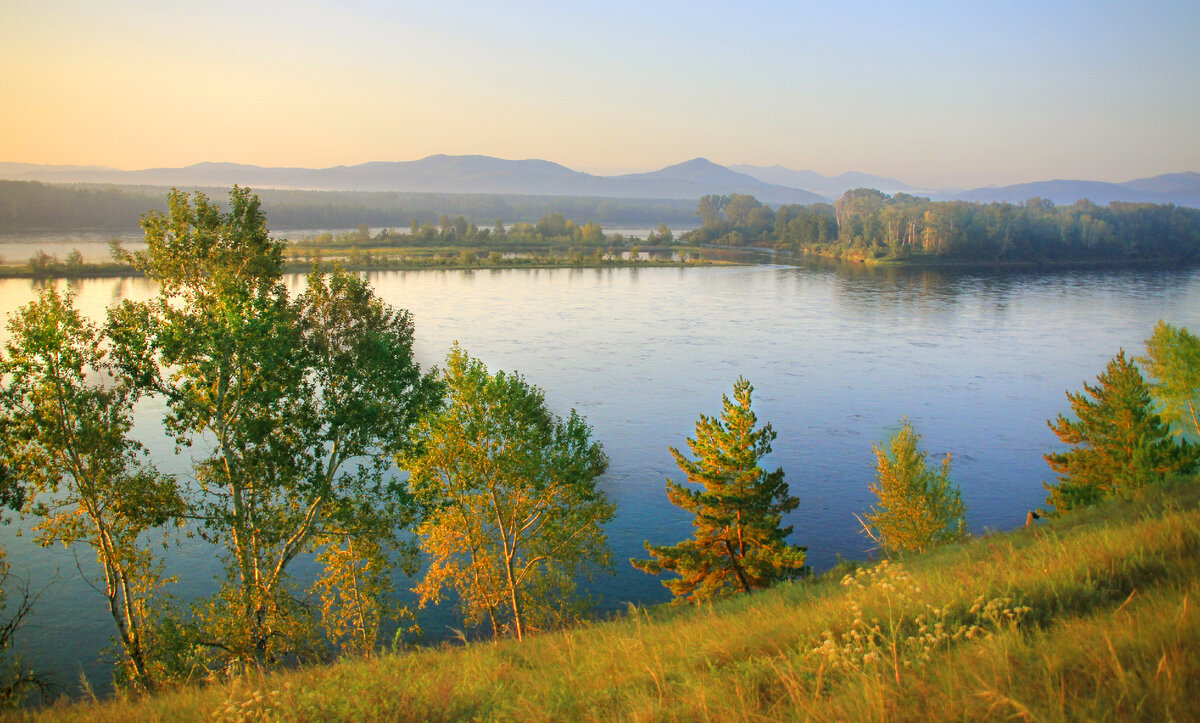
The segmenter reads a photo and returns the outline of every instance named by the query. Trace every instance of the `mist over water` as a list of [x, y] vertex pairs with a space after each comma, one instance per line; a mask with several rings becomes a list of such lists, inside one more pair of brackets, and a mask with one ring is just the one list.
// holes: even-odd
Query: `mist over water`
[[[627, 558], [644, 556], [643, 543], [671, 544], [691, 535], [690, 519], [666, 501], [664, 478], [682, 479], [667, 446], [684, 449], [699, 414], [716, 415], [739, 374], [755, 384], [754, 410], [779, 433], [765, 466], [782, 468], [800, 507], [784, 522], [795, 526], [792, 541], [809, 547], [809, 563], [819, 571], [831, 566], [839, 555], [862, 558], [870, 548], [853, 515], [870, 508], [871, 442], [884, 440], [907, 415], [932, 455], [952, 454], [952, 477], [962, 488], [972, 533], [1019, 526], [1028, 510], [1044, 504], [1042, 481], [1052, 477], [1041, 455], [1058, 445], [1045, 420], [1068, 410], [1064, 392], [1091, 382], [1120, 347], [1136, 356], [1158, 318], [1200, 330], [1200, 270], [961, 273], [838, 266], [761, 265], [734, 267], [374, 272], [367, 276], [386, 303], [411, 310], [416, 328], [416, 354], [423, 367], [440, 364], [454, 340], [494, 370], [518, 371], [545, 391], [548, 405], [560, 415], [574, 408], [587, 418], [612, 461], [600, 484], [618, 506], [617, 516], [608, 529], [617, 574], [598, 578], [590, 587], [605, 612], [669, 599], [657, 579], [630, 568]], [[111, 674], [97, 658], [113, 632], [100, 596], [82, 581], [70, 551], [36, 549], [28, 520], [0, 530], [13, 570], [38, 589], [53, 580], [17, 646], [36, 669], [55, 671], [59, 683], [71, 692], [82, 669], [99, 693], [107, 690]], [[170, 550], [169, 569], [182, 579], [174, 592], [185, 599], [211, 590], [220, 568], [212, 547], [193, 539]], [[155, 286], [141, 278], [75, 281], [82, 309], [97, 320], [115, 300], [150, 298]], [[151, 448], [158, 466], [186, 477], [191, 453], [177, 457], [157, 426], [163, 407], [153, 400], [139, 407], [136, 432]], [[0, 280], [0, 310], [7, 314], [36, 296], [35, 281]], [[428, 640], [442, 639], [460, 622], [451, 609], [419, 612]], [[91, 569], [90, 552], [78, 550], [79, 565]], [[302, 276], [286, 279], [293, 292], [303, 289]], [[407, 600], [411, 581], [397, 579]]]

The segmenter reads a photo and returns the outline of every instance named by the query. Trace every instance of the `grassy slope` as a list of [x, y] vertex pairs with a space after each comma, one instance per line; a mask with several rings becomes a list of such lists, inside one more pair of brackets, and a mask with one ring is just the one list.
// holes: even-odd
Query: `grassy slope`
[[[1200, 481], [1193, 481], [1131, 503], [1116, 503], [1038, 528], [994, 535], [859, 575], [859, 586], [834, 579], [786, 586], [709, 607], [638, 609], [625, 618], [531, 639], [427, 650], [174, 692], [145, 700], [53, 707], [38, 717], [78, 720], [323, 720], [562, 719], [693, 720], [805, 719], [820, 720], [1184, 720], [1200, 718]], [[829, 638], [825, 653], [813, 652]]]

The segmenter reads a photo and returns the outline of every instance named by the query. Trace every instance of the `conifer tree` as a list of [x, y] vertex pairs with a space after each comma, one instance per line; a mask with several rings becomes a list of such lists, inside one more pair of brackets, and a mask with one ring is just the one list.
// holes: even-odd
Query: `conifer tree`
[[751, 408], [752, 385], [742, 377], [735, 384], [733, 399], [723, 395], [723, 412], [720, 418], [700, 415], [694, 439], [686, 439], [695, 460], [687, 458], [673, 446], [670, 451], [694, 488], [666, 480], [668, 499], [675, 505], [694, 514], [694, 538], [669, 546], [645, 545], [652, 559], [630, 561], [638, 570], [657, 575], [669, 570], [679, 577], [662, 581], [678, 600], [697, 601], [764, 588], [780, 580], [798, 577], [806, 573], [806, 548], [784, 542], [794, 528], [781, 526], [782, 515], [796, 508], [800, 501], [789, 493], [782, 468], [769, 473], [760, 466], [760, 460], [769, 453], [776, 434], [769, 423], [757, 428], [757, 419]]
[[1047, 502], [1060, 514], [1092, 504], [1106, 497], [1128, 494], [1166, 475], [1186, 471], [1194, 467], [1197, 459], [1197, 448], [1186, 443], [1177, 444], [1166, 426], [1155, 413], [1147, 384], [1139, 371], [1122, 349], [1097, 379], [1097, 386], [1084, 383], [1084, 392], [1067, 392], [1076, 420], [1069, 419], [1061, 414], [1048, 424], [1061, 441], [1072, 446], [1068, 451], [1045, 454], [1044, 458], [1059, 477], [1057, 484], [1045, 486], [1049, 492]]
[[875, 445], [877, 481], [871, 488], [879, 501], [866, 516], [871, 528], [870, 533], [887, 554], [922, 552], [937, 545], [962, 539], [966, 534], [965, 509], [959, 488], [950, 481], [950, 456], [946, 456], [937, 470], [927, 467], [927, 454], [918, 448], [920, 437], [906, 418], [885, 447]]

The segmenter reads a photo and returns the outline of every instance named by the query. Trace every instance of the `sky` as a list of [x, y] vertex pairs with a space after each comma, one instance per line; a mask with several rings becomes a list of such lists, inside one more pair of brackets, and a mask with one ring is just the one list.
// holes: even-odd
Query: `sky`
[[181, 166], [208, 160], [303, 168], [415, 159], [438, 153], [546, 159], [579, 170], [605, 174], [656, 169], [700, 156], [721, 164], [779, 165], [833, 175], [850, 170], [883, 175], [928, 188], [961, 188], [1063, 178], [1117, 181], [1200, 168], [1200, 2], [1183, 2], [803, 2], [618, 1], [614, 2], [395, 2], [56, 0], [0, 0], [0, 162], [114, 166], [125, 169]]

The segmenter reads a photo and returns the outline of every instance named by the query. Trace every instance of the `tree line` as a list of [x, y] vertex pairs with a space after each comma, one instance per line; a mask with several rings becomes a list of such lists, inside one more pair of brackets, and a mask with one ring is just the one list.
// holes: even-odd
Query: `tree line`
[[[502, 218], [495, 218], [489, 226], [479, 226], [462, 215], [452, 216], [443, 213], [435, 223], [414, 218], [410, 220], [408, 229], [384, 228], [373, 234], [367, 224], [360, 224], [356, 230], [338, 233], [328, 232], [294, 240], [295, 248], [337, 249], [341, 248], [356, 249], [360, 247], [409, 248], [467, 247], [463, 251], [479, 251], [484, 248], [509, 248], [518, 250], [541, 249], [572, 244], [593, 253], [602, 247], [624, 248], [627, 244], [638, 242], [638, 237], [605, 233], [601, 224], [596, 222], [580, 223], [557, 212], [542, 215], [535, 223], [519, 221], [506, 226]], [[649, 245], [670, 246], [676, 239], [668, 224], [660, 223], [656, 229], [649, 232], [645, 240]]]
[[383, 228], [373, 235], [368, 224], [361, 224], [355, 231], [339, 233], [323, 232], [313, 237], [297, 240], [298, 247], [341, 248], [356, 246], [403, 247], [459, 246], [463, 245], [528, 247], [557, 243], [573, 243], [594, 247], [605, 244], [609, 239], [598, 222], [580, 224], [558, 212], [544, 215], [534, 223], [520, 221], [507, 226], [502, 218], [496, 217], [490, 225], [481, 227], [463, 215], [442, 214], [433, 222], [410, 218], [407, 232], [393, 228]]
[[89, 188], [49, 185], [36, 182], [0, 180], [0, 232], [54, 230], [125, 230], [138, 228], [138, 220], [148, 208], [164, 208], [161, 198], [111, 187]]
[[[271, 237], [257, 196], [235, 187], [225, 212], [202, 194], [171, 193], [167, 212], [149, 212], [142, 221], [148, 247], [132, 260], [160, 289], [156, 299], [113, 306], [102, 325], [83, 319], [67, 295], [49, 286], [9, 319], [10, 339], [0, 360], [0, 502], [33, 520], [37, 543], [90, 547], [100, 566], [95, 584], [113, 621], [121, 658], [115, 676], [124, 689], [144, 690], [236, 672], [377, 651], [384, 624], [406, 616], [393, 602], [392, 570], [415, 576], [421, 606], [453, 593], [468, 624], [496, 636], [517, 637], [560, 627], [586, 613], [578, 581], [613, 569], [604, 527], [617, 510], [596, 483], [609, 462], [583, 416], [552, 414], [541, 391], [517, 373], [493, 372], [456, 344], [440, 369], [422, 370], [412, 357], [413, 325], [408, 313], [383, 304], [363, 278], [339, 270], [311, 272], [304, 292], [292, 295], [282, 280], [283, 243]], [[686, 453], [670, 448], [687, 483], [667, 482], [667, 499], [694, 516], [693, 537], [675, 544], [645, 544], [649, 557], [631, 564], [663, 580], [677, 601], [704, 601], [809, 576], [805, 547], [788, 541], [794, 530], [782, 520], [800, 504], [779, 470], [761, 466], [777, 434], [753, 414], [751, 383], [738, 379], [719, 416], [700, 415]], [[1079, 422], [1058, 418], [1051, 426], [1072, 449], [1045, 456], [1061, 480], [1047, 489], [1057, 515], [1194, 468], [1200, 453], [1168, 426], [1200, 423], [1200, 342], [1185, 329], [1159, 324], [1143, 362], [1154, 381], [1147, 384], [1121, 354], [1087, 395], [1068, 395]], [[888, 557], [919, 552], [966, 536], [965, 509], [947, 457], [932, 468], [911, 424], [903, 420], [889, 441], [875, 445], [876, 501], [862, 525]], [[157, 537], [191, 533], [213, 546], [225, 569], [211, 594], [187, 606], [172, 600]], [[165, 475], [131, 434], [134, 405], [148, 398], [162, 403], [164, 429], [194, 460], [187, 476]], [[317, 561], [317, 578], [305, 584], [293, 571], [302, 557]]]
[[874, 189], [853, 189], [832, 204], [784, 205], [774, 210], [748, 195], [702, 197], [696, 211], [703, 225], [681, 239], [690, 244], [763, 245], [800, 252], [813, 252], [864, 258], [918, 261], [922, 259], [988, 262], [1047, 262], [1153, 260], [1190, 262], [1200, 259], [1200, 210], [1170, 205], [1116, 202], [1101, 206], [1084, 199], [1068, 206], [1057, 206], [1046, 199], [1034, 198], [1022, 204], [937, 201], [901, 193], [890, 196]]

